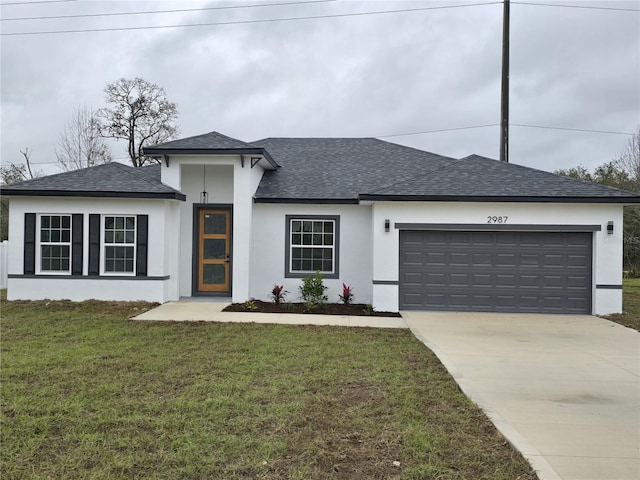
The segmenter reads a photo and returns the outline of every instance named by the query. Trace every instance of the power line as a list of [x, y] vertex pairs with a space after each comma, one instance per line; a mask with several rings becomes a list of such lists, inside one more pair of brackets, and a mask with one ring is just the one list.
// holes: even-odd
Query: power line
[[587, 129], [581, 129], [561, 127], [547, 126], [536, 125], [524, 124], [511, 123], [512, 126], [532, 128], [545, 129], [559, 130], [592, 133], [624, 135], [632, 136], [636, 134], [634, 133], [614, 131], [595, 130]]
[[514, 1], [510, 3], [524, 5], [540, 6], [553, 7], [570, 8], [583, 9], [604, 10], [619, 11], [640, 12], [640, 10], [636, 9], [616, 7], [604, 7], [590, 6], [576, 5], [556, 4], [538, 3], [532, 2], [528, 2]]
[[415, 132], [407, 133], [403, 133], [384, 135], [379, 135], [374, 138], [386, 138], [404, 136], [416, 135], [434, 133], [454, 131], [461, 130], [482, 128], [499, 126], [500, 125], [495, 123], [493, 124], [489, 124], [470, 126], [459, 127], [443, 129], [432, 130]]
[[181, 24], [150, 26], [126, 27], [120, 27], [93, 29], [69, 30], [46, 31], [26, 32], [1, 33], [0, 36], [40, 35], [49, 34], [81, 33], [96, 32], [126, 31], [133, 30], [154, 29], [195, 27], [229, 25], [265, 23], [287, 21], [307, 20], [375, 15], [412, 12], [443, 9], [460, 8], [489, 5], [501, 4], [501, 1], [493, 1], [480, 3], [425, 7], [391, 10], [339, 14], [319, 15], [299, 17], [289, 17], [270, 19], [248, 20], [221, 22], [200, 23], [194, 24]]
[[177, 13], [218, 10], [249, 8], [293, 5], [304, 4], [309, 4], [333, 2], [337, 0], [310, 0], [306, 1], [300, 1], [277, 3], [262, 4], [240, 5], [210, 7], [183, 9], [162, 10], [123, 12], [85, 14], [63, 15], [49, 16], [27, 17], [3, 18], [0, 21], [15, 21], [38, 20], [77, 18], [120, 16], [158, 14]]
[[[636, 133], [613, 131], [586, 129], [581, 129], [562, 127], [535, 125], [527, 124], [510, 123], [509, 126], [543, 129], [592, 133], [635, 136]], [[436, 133], [465, 130], [500, 126], [500, 124], [494, 123], [492, 124], [488, 124], [440, 129], [412, 132], [373, 136], [375, 138], [386, 138]], [[55, 161], [50, 161], [48, 162], [31, 162], [32, 165], [36, 165], [55, 164], [59, 162]], [[127, 159], [130, 157], [115, 157], [111, 160], [122, 160]]]
[[78, 0], [40, 0], [38, 1], [13, 2], [8, 2], [0, 3], [0, 6], [14, 6], [25, 5], [38, 4], [55, 3], [59, 3], [74, 2]]
[[[582, 129], [562, 127], [549, 126], [525, 124], [509, 123], [510, 126], [544, 129], [568, 131], [605, 134], [624, 135], [632, 136], [636, 133], [614, 131], [610, 131], [587, 129]], [[435, 133], [454, 131], [472, 129], [501, 126], [500, 124], [495, 123], [491, 124], [488, 124], [441, 129], [405, 133], [401, 133], [385, 135], [379, 135], [374, 138], [388, 138], [393, 137], [417, 135]]]

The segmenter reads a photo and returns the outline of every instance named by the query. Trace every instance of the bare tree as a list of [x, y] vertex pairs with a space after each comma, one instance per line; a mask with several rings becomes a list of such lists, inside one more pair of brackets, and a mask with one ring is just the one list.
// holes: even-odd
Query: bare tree
[[[42, 171], [33, 170], [31, 166], [30, 159], [31, 152], [28, 147], [20, 151], [24, 157], [26, 163], [17, 163], [9, 162], [8, 165], [0, 167], [0, 180], [5, 184], [11, 184], [35, 178], [42, 175]], [[9, 201], [7, 197], [2, 197], [0, 200], [0, 241], [8, 240], [9, 205]]]
[[30, 157], [32, 152], [27, 146], [24, 150], [20, 150], [20, 152], [23, 156], [25, 160], [25, 164], [19, 163], [14, 163], [9, 161], [7, 166], [0, 167], [0, 178], [4, 184], [11, 184], [35, 178], [41, 176], [42, 172], [37, 170], [33, 170], [30, 161]]
[[101, 121], [100, 130], [102, 136], [111, 138], [127, 140], [128, 144], [128, 154], [134, 167], [139, 167], [155, 161], [143, 155], [142, 148], [146, 145], [151, 145], [163, 142], [172, 138], [178, 133], [175, 124], [178, 115], [176, 105], [167, 99], [165, 90], [157, 85], [137, 77], [133, 79], [122, 78], [106, 85], [105, 90], [106, 101], [110, 106], [98, 110], [97, 115]]
[[56, 149], [56, 156], [59, 167], [64, 171], [70, 171], [110, 162], [112, 158], [108, 147], [100, 135], [100, 125], [95, 113], [87, 107], [80, 107], [74, 111], [72, 118], [66, 125], [60, 135]]

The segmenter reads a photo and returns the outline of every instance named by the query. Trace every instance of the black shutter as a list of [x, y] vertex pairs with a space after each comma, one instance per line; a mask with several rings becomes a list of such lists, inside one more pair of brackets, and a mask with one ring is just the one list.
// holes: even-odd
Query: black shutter
[[72, 214], [72, 228], [71, 237], [72, 241], [71, 250], [71, 275], [82, 275], [83, 271], [83, 214]]
[[148, 215], [137, 215], [137, 228], [136, 251], [136, 276], [147, 276], [147, 267], [148, 245]]
[[24, 234], [24, 265], [23, 267], [25, 275], [31, 274], [35, 274], [35, 269], [36, 227], [36, 213], [25, 213]]
[[100, 274], [100, 214], [89, 214], [89, 254], [88, 275], [95, 276]]

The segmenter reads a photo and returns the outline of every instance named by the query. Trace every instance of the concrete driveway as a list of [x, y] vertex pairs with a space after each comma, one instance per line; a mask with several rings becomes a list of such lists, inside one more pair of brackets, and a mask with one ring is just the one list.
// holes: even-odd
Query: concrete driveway
[[529, 460], [541, 479], [584, 480], [640, 480], [640, 334], [617, 324], [592, 316], [528, 315], [472, 313], [401, 312], [407, 323], [417, 337], [433, 350], [469, 397], [484, 409], [498, 428]]

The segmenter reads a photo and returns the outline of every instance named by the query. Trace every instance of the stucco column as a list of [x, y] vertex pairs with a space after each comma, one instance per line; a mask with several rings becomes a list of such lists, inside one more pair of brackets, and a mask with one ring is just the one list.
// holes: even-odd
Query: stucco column
[[[372, 208], [373, 276], [373, 295], [372, 304], [376, 309], [384, 311], [397, 311], [399, 302], [398, 282], [399, 278], [398, 265], [399, 234], [393, 225], [395, 217], [393, 210], [389, 205], [381, 202], [375, 202]], [[389, 219], [389, 231], [385, 231], [385, 223]]]
[[246, 162], [243, 168], [239, 163], [234, 165], [233, 210], [233, 219], [232, 282], [232, 299], [234, 303], [246, 301], [249, 297], [249, 284], [251, 245], [252, 204], [251, 171], [250, 162]]

